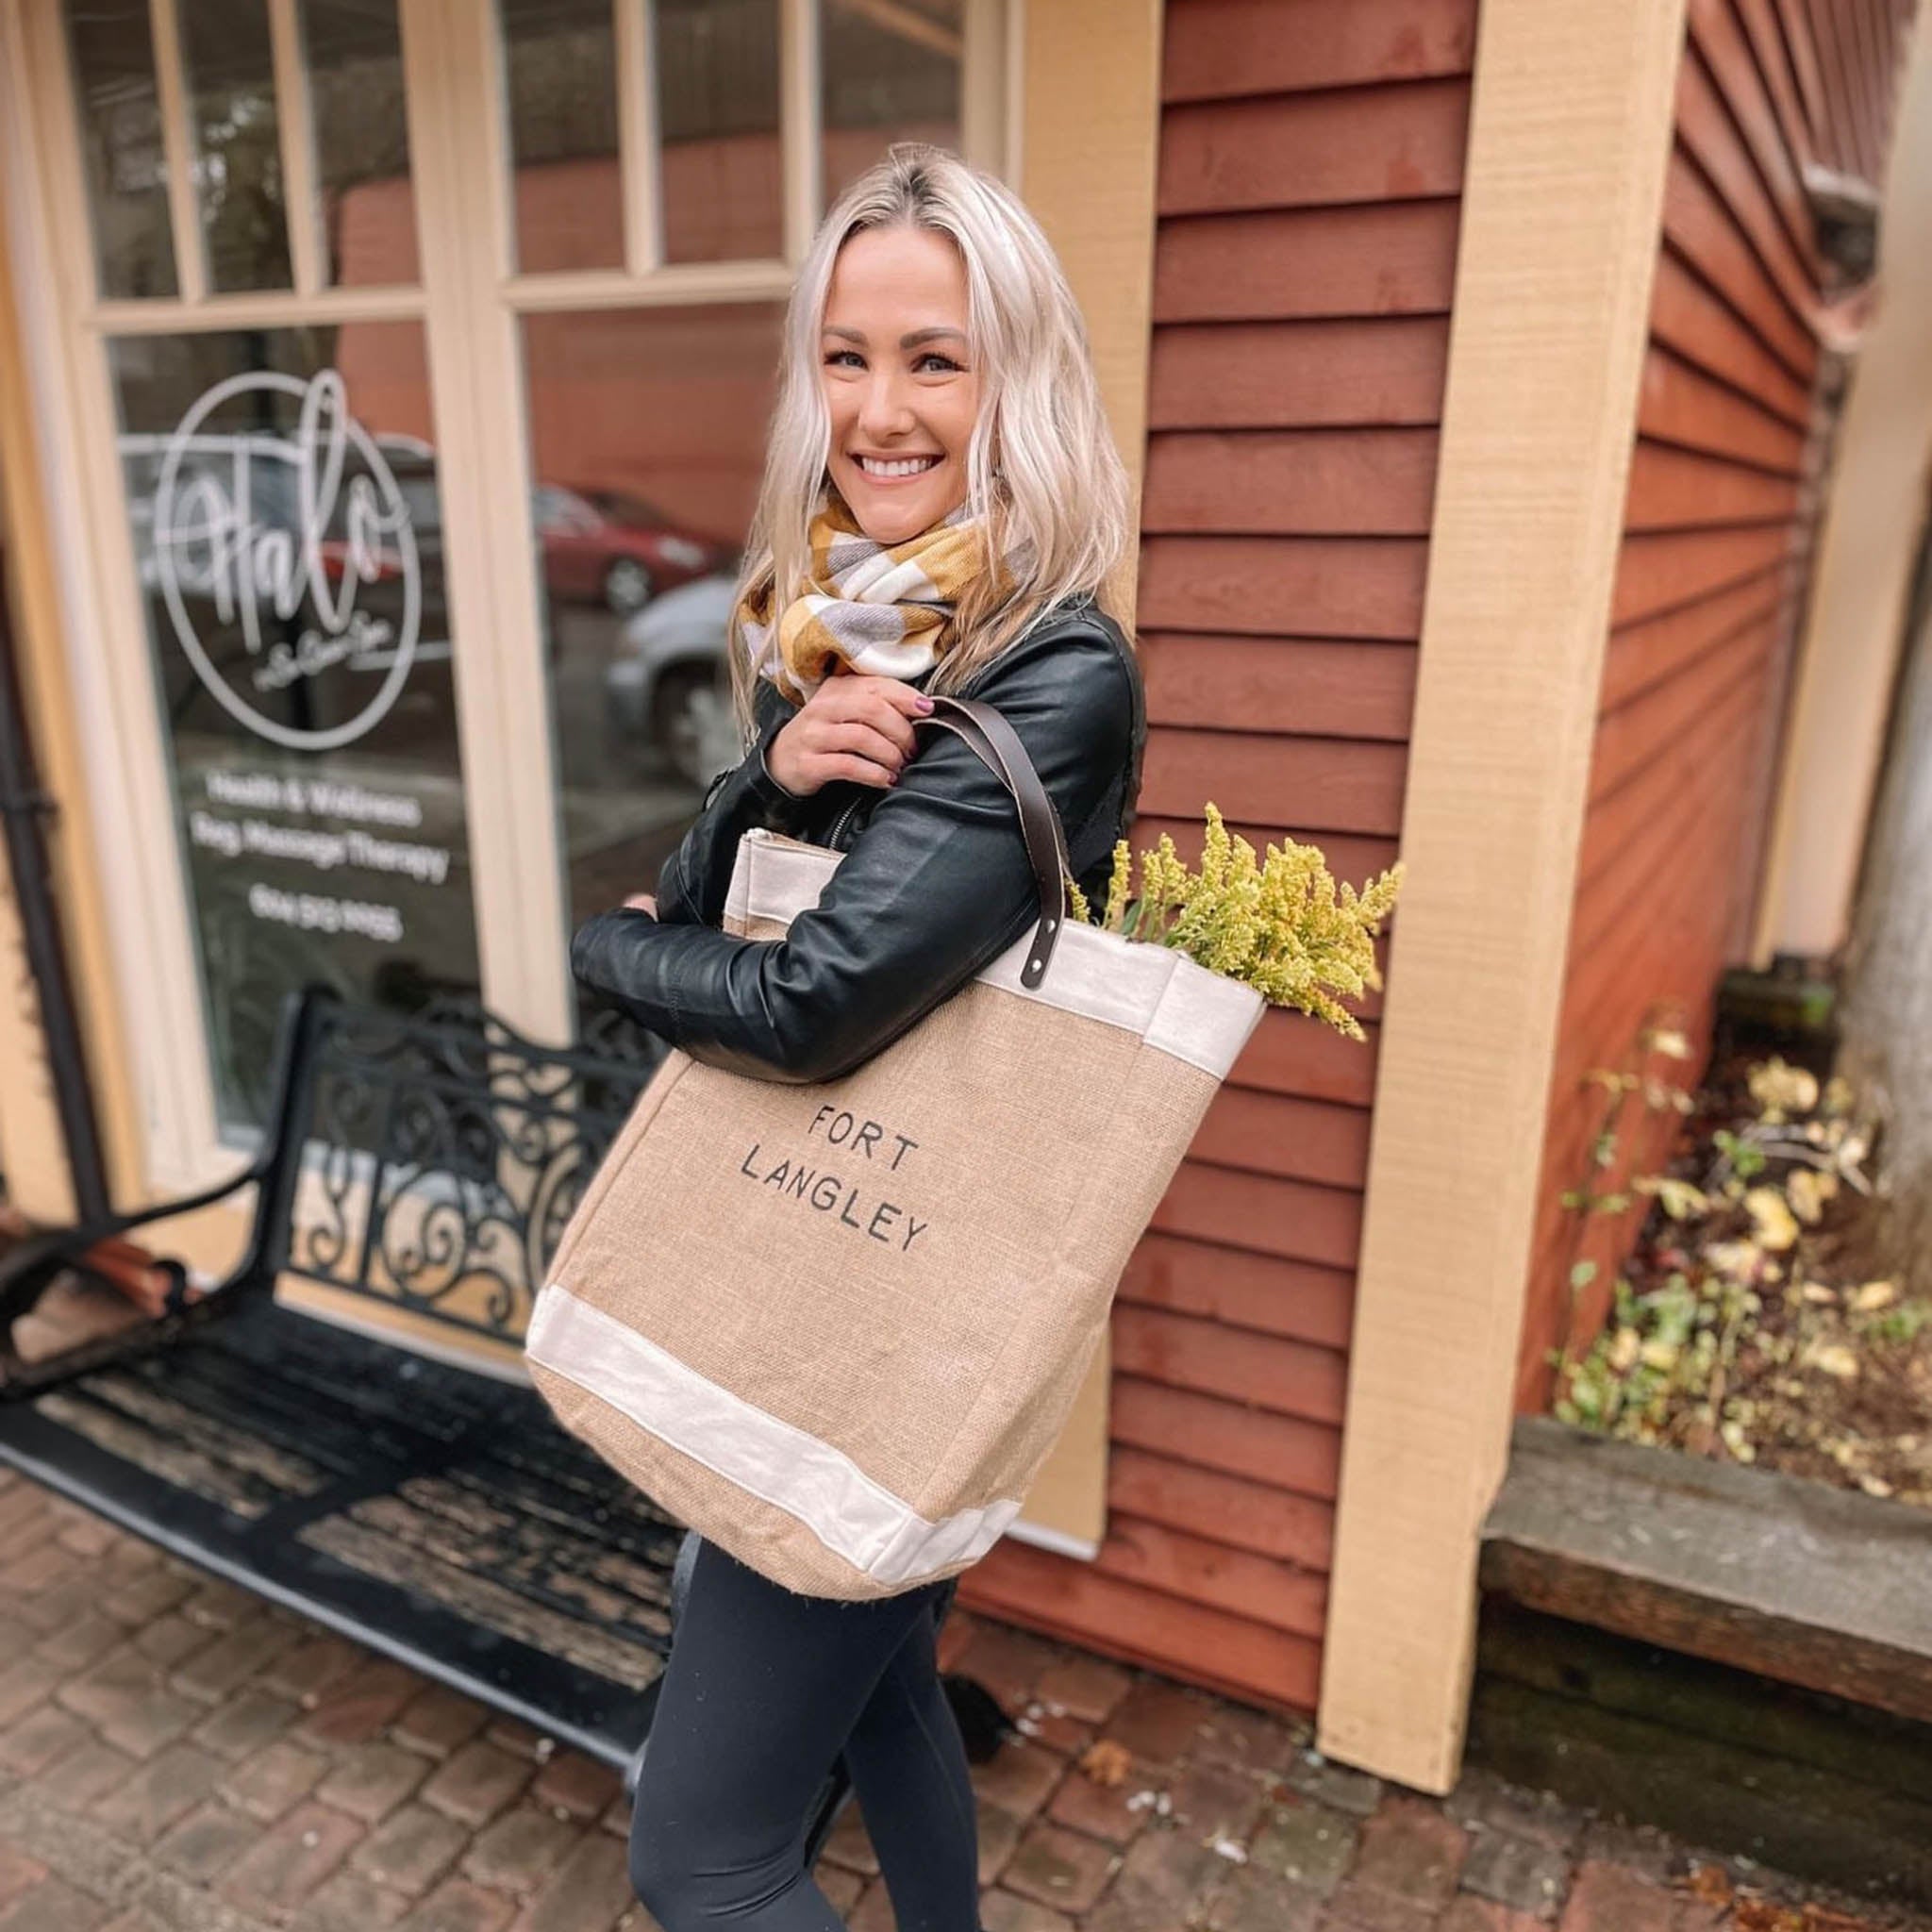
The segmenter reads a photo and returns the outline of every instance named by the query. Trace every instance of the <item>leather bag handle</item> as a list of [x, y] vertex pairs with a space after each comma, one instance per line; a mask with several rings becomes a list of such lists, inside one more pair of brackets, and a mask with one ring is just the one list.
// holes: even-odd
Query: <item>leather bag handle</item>
[[996, 708], [978, 701], [935, 694], [933, 713], [915, 723], [934, 725], [958, 737], [999, 779], [1016, 802], [1027, 852], [1040, 891], [1040, 916], [1021, 977], [1023, 987], [1036, 988], [1045, 973], [1067, 911], [1066, 882], [1069, 865], [1061, 821], [1017, 733]]

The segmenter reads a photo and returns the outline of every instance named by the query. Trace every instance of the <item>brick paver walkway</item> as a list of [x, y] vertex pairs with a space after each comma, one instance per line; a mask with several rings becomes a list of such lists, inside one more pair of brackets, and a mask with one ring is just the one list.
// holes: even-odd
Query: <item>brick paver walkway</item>
[[[193, 1573], [25, 1482], [0, 1474], [0, 1932], [650, 1932], [626, 1886], [623, 1798], [614, 1774], [296, 1617]], [[1906, 1913], [1840, 1913], [1759, 1872], [1745, 1894], [1713, 1865], [1698, 1872], [1681, 1848], [1609, 1826], [1474, 1774], [1443, 1804], [1321, 1762], [1296, 1726], [961, 1614], [947, 1625], [947, 1657], [992, 1689], [1025, 1734], [976, 1770], [987, 1932], [1854, 1932], [1932, 1927]], [[821, 1865], [820, 1879], [856, 1929], [889, 1932], [891, 1913], [857, 1814], [848, 1810]], [[1109, 1785], [1081, 1767], [1103, 1740], [1125, 1775]]]

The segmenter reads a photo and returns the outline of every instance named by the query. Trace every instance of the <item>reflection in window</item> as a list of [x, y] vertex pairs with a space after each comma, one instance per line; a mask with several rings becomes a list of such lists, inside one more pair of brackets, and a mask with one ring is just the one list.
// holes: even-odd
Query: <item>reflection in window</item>
[[821, 0], [823, 148], [823, 178], [826, 207], [894, 141], [918, 140], [955, 149], [959, 145], [963, 0], [897, 0], [890, 8], [845, 0]]
[[286, 991], [317, 979], [347, 996], [409, 1009], [441, 993], [475, 993], [477, 960], [442, 560], [442, 534], [422, 329], [417, 323], [355, 323], [330, 328], [118, 340], [109, 344], [138, 576], [146, 608], [200, 964], [219, 1117], [228, 1132], [263, 1120], [276, 1017]]
[[181, 52], [189, 98], [196, 191], [207, 245], [209, 287], [216, 291], [288, 289], [291, 279], [266, 0], [193, 0], [179, 8]]
[[147, 0], [68, 0], [66, 11], [92, 226], [99, 291], [104, 298], [175, 296], [177, 287]]
[[532, 509], [549, 619], [547, 663], [571, 924], [648, 889], [693, 814], [707, 781], [739, 756], [725, 685], [726, 622], [740, 548], [754, 508], [774, 391], [781, 311], [772, 305], [739, 305], [528, 316], [524, 325], [534, 484]]
[[619, 166], [612, 0], [500, 0], [510, 143], [514, 166], [518, 267], [525, 273], [620, 266], [624, 258], [624, 216]]
[[658, 0], [656, 46], [665, 260], [676, 262], [776, 258], [783, 251], [783, 172], [779, 127], [780, 81], [778, 0]]
[[321, 196], [327, 281], [336, 287], [412, 284], [420, 277], [398, 25], [394, 0], [302, 0], [301, 16], [318, 189]]

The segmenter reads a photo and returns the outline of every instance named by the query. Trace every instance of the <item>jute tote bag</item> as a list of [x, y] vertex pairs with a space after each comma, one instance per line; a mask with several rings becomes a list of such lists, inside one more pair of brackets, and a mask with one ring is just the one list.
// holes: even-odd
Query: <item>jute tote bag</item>
[[[960, 736], [1013, 792], [1041, 893], [1040, 925], [889, 1048], [843, 1078], [806, 1087], [732, 1075], [674, 1050], [642, 1095], [567, 1226], [525, 1337], [529, 1373], [563, 1425], [682, 1521], [770, 1579], [805, 1595], [865, 1600], [958, 1573], [984, 1555], [1020, 1510], [1029, 1482], [1050, 1451], [1105, 1327], [1117, 1280], [1215, 1092], [1261, 1013], [1260, 995], [1173, 952], [1066, 920], [1060, 826], [1015, 733], [991, 707], [946, 699], [927, 721]], [[818, 898], [841, 859], [836, 853], [756, 831], [741, 841], [724, 924], [742, 937], [774, 941]]]

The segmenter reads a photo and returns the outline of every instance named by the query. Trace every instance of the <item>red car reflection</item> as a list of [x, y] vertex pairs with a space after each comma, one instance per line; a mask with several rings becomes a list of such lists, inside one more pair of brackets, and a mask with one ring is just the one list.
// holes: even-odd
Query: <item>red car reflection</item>
[[725, 566], [731, 558], [726, 546], [675, 525], [652, 505], [619, 491], [571, 487], [543, 483], [533, 491], [533, 518], [541, 548], [547, 588], [556, 597], [600, 603], [618, 615], [628, 615], [642, 608], [656, 593]]

